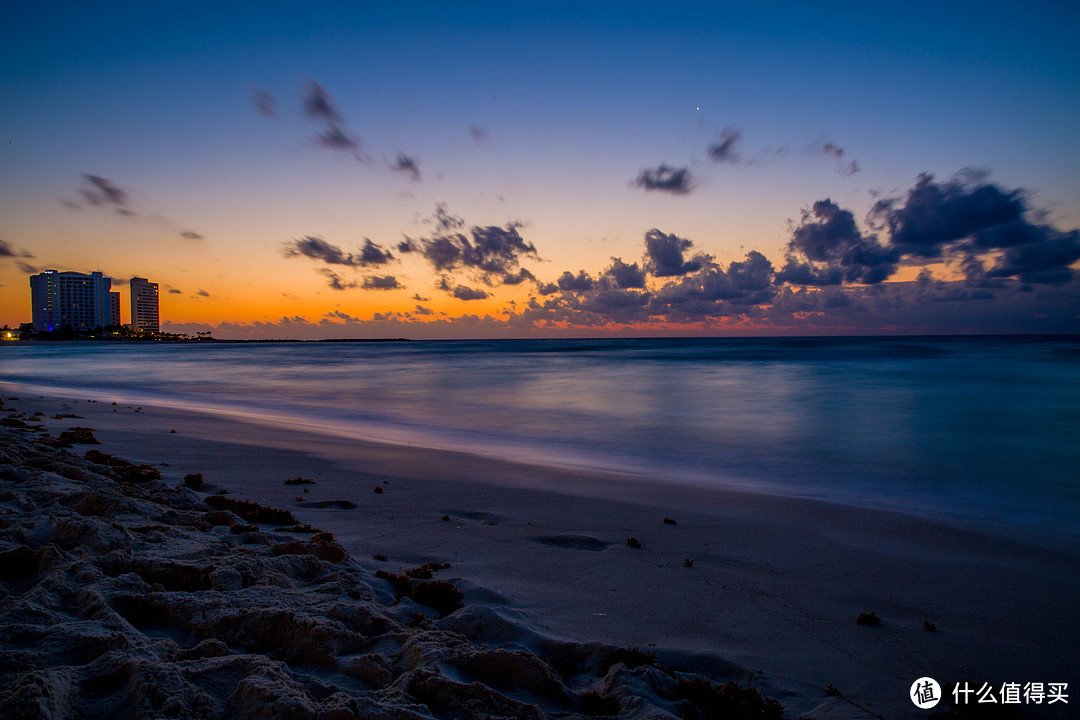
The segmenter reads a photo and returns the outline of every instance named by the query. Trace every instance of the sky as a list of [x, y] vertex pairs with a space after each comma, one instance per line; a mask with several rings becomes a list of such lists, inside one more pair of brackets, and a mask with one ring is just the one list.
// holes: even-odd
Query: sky
[[47, 269], [103, 272], [114, 279], [127, 323], [127, 279], [139, 275], [159, 284], [162, 330], [234, 338], [412, 337], [439, 338], [639, 335], [753, 335], [1080, 332], [1080, 78], [1080, 5], [1060, 2], [996, 3], [503, 3], [38, 3], [0, 2], [0, 325], [31, 321], [28, 275]]

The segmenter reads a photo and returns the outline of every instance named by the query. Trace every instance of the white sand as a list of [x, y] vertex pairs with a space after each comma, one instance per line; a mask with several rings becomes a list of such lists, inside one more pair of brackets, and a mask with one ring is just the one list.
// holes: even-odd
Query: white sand
[[[291, 510], [299, 520], [332, 532], [355, 560], [361, 577], [394, 612], [390, 583], [373, 578], [377, 567], [396, 572], [432, 559], [453, 564], [438, 575], [463, 589], [467, 611], [493, 612], [512, 624], [515, 643], [530, 649], [558, 639], [638, 647], [656, 653], [657, 664], [691, 668], [722, 681], [734, 679], [780, 701], [790, 717], [926, 717], [907, 698], [912, 681], [927, 674], [949, 689], [956, 682], [1065, 682], [1080, 692], [1080, 552], [1064, 553], [940, 525], [904, 515], [819, 502], [710, 489], [613, 474], [526, 466], [461, 454], [364, 443], [150, 407], [137, 414], [131, 406], [24, 395], [7, 405], [27, 414], [40, 409], [52, 434], [75, 425], [94, 427], [102, 452], [159, 465], [166, 482], [176, 487], [187, 472], [203, 472], [210, 492], [226, 487], [231, 496]], [[1067, 706], [1025, 708], [1032, 717], [1071, 717], [1079, 696]], [[878, 627], [857, 626], [855, 617], [871, 610], [883, 619]], [[315, 501], [348, 500], [355, 509], [317, 508]], [[284, 486], [282, 480], [299, 475], [316, 480], [315, 486]], [[61, 411], [82, 415], [83, 419], [48, 419]], [[476, 639], [490, 646], [501, 642], [497, 634]], [[641, 542], [641, 549], [626, 547], [631, 535]], [[923, 630], [924, 619], [936, 624], [936, 633]], [[20, 394], [8, 386], [3, 397]]]

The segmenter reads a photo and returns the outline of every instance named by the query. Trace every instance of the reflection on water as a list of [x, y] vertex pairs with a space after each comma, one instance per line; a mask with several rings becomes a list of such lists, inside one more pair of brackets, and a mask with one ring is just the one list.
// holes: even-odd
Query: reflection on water
[[654, 475], [706, 482], [743, 482], [776, 491], [947, 515], [980, 516], [1017, 524], [1047, 524], [1079, 534], [1080, 340], [1040, 338], [853, 338], [845, 339], [760, 339], [416, 342], [408, 343], [153, 344], [18, 344], [0, 350], [0, 380], [84, 391], [110, 392], [145, 403], [171, 404], [300, 419], [351, 436], [415, 442], [535, 459], [647, 470]]

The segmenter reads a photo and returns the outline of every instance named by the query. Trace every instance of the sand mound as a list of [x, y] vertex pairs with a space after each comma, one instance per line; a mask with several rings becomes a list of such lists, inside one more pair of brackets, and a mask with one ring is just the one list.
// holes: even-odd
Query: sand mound
[[[716, 712], [679, 689], [696, 675], [654, 665], [647, 653], [545, 638], [495, 610], [470, 604], [445, 616], [405, 598], [394, 604], [379, 600], [370, 583], [380, 583], [331, 540], [284, 540], [267, 524], [239, 534], [229, 526], [260, 519], [245, 505], [215, 501], [214, 509], [194, 490], [119, 472], [116, 464], [101, 464], [35, 441], [25, 428], [0, 429], [0, 718], [140, 717], [329, 720], [361, 718], [570, 718], [601, 714], [639, 718], [714, 717]], [[536, 541], [599, 550], [602, 540], [558, 537]], [[753, 694], [761, 717], [778, 717], [779, 707]]]

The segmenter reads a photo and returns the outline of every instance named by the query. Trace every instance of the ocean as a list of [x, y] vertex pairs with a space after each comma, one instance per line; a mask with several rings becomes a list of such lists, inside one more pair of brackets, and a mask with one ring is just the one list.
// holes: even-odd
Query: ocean
[[453, 449], [544, 464], [611, 469], [640, 473], [661, 482], [690, 482], [896, 510], [1058, 547], [1080, 548], [1080, 337], [969, 337], [519, 340], [358, 343], [11, 343], [0, 347], [0, 380], [45, 392], [187, 409], [294, 424], [336, 436]]

